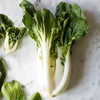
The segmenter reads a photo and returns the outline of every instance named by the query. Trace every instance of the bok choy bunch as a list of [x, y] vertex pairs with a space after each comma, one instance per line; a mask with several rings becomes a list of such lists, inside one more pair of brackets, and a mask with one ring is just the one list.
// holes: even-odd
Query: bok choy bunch
[[68, 85], [70, 78], [71, 71], [70, 60], [70, 48], [73, 41], [74, 40], [78, 39], [83, 36], [87, 33], [86, 31], [88, 28], [88, 24], [87, 20], [79, 6], [75, 4], [71, 5], [63, 2], [59, 3], [56, 9], [56, 13], [54, 18], [53, 14], [48, 10], [43, 8], [44, 9], [38, 10], [36, 11], [33, 5], [29, 2], [25, 0], [23, 0], [20, 5], [20, 7], [24, 10], [24, 14], [22, 22], [23, 22], [26, 27], [28, 32], [32, 39], [33, 39], [36, 41], [38, 50], [38, 56], [39, 60], [38, 60], [42, 70], [41, 78], [39, 79], [42, 79], [42, 83], [39, 84], [41, 84], [43, 83], [42, 87], [46, 96], [54, 96], [62, 92]]
[[2, 14], [0, 14], [0, 39], [2, 40], [3, 48], [4, 53], [8, 54], [14, 52], [16, 49], [18, 44], [18, 40], [22, 38], [26, 30], [25, 28], [18, 28], [14, 27], [13, 23], [6, 15]]

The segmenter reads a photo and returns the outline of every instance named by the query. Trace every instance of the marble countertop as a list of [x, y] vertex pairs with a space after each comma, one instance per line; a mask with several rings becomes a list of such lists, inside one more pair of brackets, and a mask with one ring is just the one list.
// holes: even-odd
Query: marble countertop
[[[72, 62], [72, 73], [71, 80], [69, 86], [69, 88], [63, 93], [62, 94], [52, 98], [47, 98], [43, 97], [44, 100], [100, 100], [100, 0], [28, 0], [33, 4], [34, 4], [36, 9], [44, 8], [48, 8], [50, 10], [54, 13], [56, 8], [57, 4], [62, 1], [69, 3], [75, 3], [79, 5], [83, 10], [85, 14], [86, 15], [90, 26], [88, 30], [88, 32], [86, 36], [76, 41], [74, 46], [73, 46], [71, 50], [72, 52], [71, 58]], [[22, 85], [25, 91], [27, 96], [27, 100], [29, 100], [30, 96], [35, 92], [40, 90], [39, 85], [38, 87], [37, 75], [36, 66], [37, 68], [36, 58], [37, 54], [36, 53], [36, 43], [27, 35], [23, 38], [24, 39], [19, 41], [18, 49], [13, 53], [9, 55], [5, 55], [2, 50], [2, 45], [0, 40], [0, 56], [4, 58], [8, 66], [8, 70], [7, 77], [5, 81], [7, 82], [13, 80], [18, 80]], [[22, 10], [19, 6], [20, 1], [22, 0], [0, 0], [0, 13], [6, 14], [9, 18], [11, 18], [15, 25], [15, 26], [19, 27], [23, 26], [22, 22], [21, 21], [23, 15], [23, 11]], [[7, 100], [4, 98], [0, 99], [1, 100]]]

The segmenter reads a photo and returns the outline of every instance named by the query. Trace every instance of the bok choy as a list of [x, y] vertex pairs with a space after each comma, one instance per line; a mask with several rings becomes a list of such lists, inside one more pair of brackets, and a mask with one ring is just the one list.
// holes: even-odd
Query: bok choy
[[43, 83], [42, 87], [46, 96], [54, 96], [62, 92], [68, 85], [70, 78], [71, 73], [70, 58], [70, 48], [72, 44], [73, 40], [76, 40], [83, 36], [87, 33], [86, 31], [88, 28], [88, 24], [87, 20], [79, 6], [75, 4], [71, 5], [63, 2], [59, 3], [56, 9], [56, 13], [54, 18], [53, 14], [48, 10], [46, 9], [35, 10], [34, 6], [29, 2], [27, 0], [23, 0], [20, 5], [20, 7], [24, 10], [24, 14], [22, 22], [23, 22], [26, 27], [28, 32], [31, 37], [31, 38], [35, 40], [37, 44], [38, 56], [40, 63], [39, 61], [42, 71], [41, 77]]
[[14, 52], [16, 49], [18, 44], [18, 40], [22, 38], [26, 30], [25, 28], [18, 28], [14, 27], [13, 23], [6, 15], [2, 14], [0, 14], [0, 39], [2, 40], [3, 48], [4, 53], [8, 54]]

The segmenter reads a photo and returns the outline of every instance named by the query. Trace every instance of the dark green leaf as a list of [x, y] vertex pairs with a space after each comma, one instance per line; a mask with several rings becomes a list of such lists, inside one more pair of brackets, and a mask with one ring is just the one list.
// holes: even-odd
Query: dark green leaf
[[22, 21], [26, 27], [28, 27], [33, 24], [33, 22], [32, 18], [35, 11], [36, 11], [34, 7], [29, 1], [25, 0], [24, 0], [20, 3], [20, 7], [24, 10], [25, 15], [23, 16], [23, 20]]
[[26, 31], [26, 28], [20, 28], [10, 27], [10, 29], [9, 27], [7, 31], [9, 36], [9, 41], [16, 41], [22, 38]]
[[25, 16], [24, 14], [22, 21], [26, 27], [28, 27], [33, 24], [32, 16], [29, 15], [29, 13], [25, 12]]
[[72, 38], [74, 39], [78, 39], [86, 34], [86, 30], [88, 29], [88, 25], [87, 20], [83, 20], [79, 18], [74, 19], [72, 22], [71, 20], [70, 27], [72, 31]]
[[80, 7], [76, 4], [73, 4], [71, 8], [70, 20], [71, 19], [72, 20], [77, 17], [82, 19], [86, 20], [86, 17], [85, 17], [83, 12]]
[[3, 58], [0, 57], [0, 91], [2, 86], [7, 73], [7, 67], [5, 61], [4, 62]]
[[71, 5], [63, 2], [62, 2], [58, 4], [56, 10], [56, 17], [62, 17], [63, 19], [67, 17], [65, 16], [69, 16], [71, 11]]
[[13, 23], [6, 15], [2, 14], [0, 14], [0, 39], [4, 38], [6, 34], [6, 30], [10, 27], [13, 27]]
[[25, 0], [24, 0], [20, 3], [20, 7], [24, 10], [25, 13], [26, 11], [29, 15], [33, 16], [33, 13], [36, 11], [34, 7], [29, 1]]
[[8, 29], [6, 28], [13, 27], [13, 23], [6, 15], [2, 14], [0, 14], [0, 32], [2, 28], [2, 31], [6, 31]]

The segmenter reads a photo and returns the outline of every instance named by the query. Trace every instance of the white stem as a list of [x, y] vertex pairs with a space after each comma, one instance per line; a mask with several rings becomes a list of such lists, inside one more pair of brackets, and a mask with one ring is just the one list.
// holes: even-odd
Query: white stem
[[43, 60], [43, 73], [44, 77], [43, 75], [44, 81], [43, 79], [44, 85], [44, 89], [46, 96], [50, 96], [51, 93], [54, 89], [54, 84], [51, 72], [50, 58], [50, 50], [47, 43], [44, 42], [42, 46]]
[[39, 58], [43, 55], [41, 55], [41, 50], [42, 49], [38, 48], [37, 55], [37, 73], [38, 79], [38, 83], [41, 83], [39, 85], [42, 90], [43, 90], [43, 64], [42, 59]]
[[58, 49], [58, 56], [56, 60], [56, 64], [55, 77], [55, 87], [57, 87], [62, 79], [64, 70], [64, 67], [61, 63], [61, 59], [59, 58], [62, 58], [62, 51], [60, 46]]
[[56, 89], [52, 92], [52, 96], [54, 96], [64, 91], [67, 87], [69, 83], [71, 74], [71, 68], [70, 55], [70, 48], [67, 54], [66, 59], [66, 60], [64, 68], [64, 71], [62, 79]]
[[5, 54], [8, 54], [14, 52], [16, 50], [18, 43], [18, 39], [12, 48], [10, 48], [9, 39], [8, 33], [3, 41], [3, 50]]

